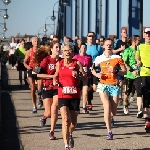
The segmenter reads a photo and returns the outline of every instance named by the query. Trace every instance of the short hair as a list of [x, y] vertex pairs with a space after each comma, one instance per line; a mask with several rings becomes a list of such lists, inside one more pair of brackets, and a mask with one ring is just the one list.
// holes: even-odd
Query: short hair
[[58, 39], [60, 38], [56, 35], [54, 35], [53, 38], [58, 38]]
[[121, 34], [123, 30], [126, 30], [127, 33], [127, 29], [125, 28], [121, 28]]
[[19, 43], [24, 42], [26, 41], [24, 39], [20, 39]]
[[95, 32], [89, 31], [91, 32], [88, 32], [87, 37], [89, 33], [91, 33], [95, 36]]
[[82, 45], [85, 45], [87, 48], [87, 46], [83, 41], [80, 46], [80, 49]]
[[35, 36], [36, 37], [32, 37], [32, 43], [35, 38], [39, 39], [39, 38]]
[[104, 44], [106, 41], [111, 41], [113, 44], [113, 40], [111, 38], [107, 38], [104, 40]]

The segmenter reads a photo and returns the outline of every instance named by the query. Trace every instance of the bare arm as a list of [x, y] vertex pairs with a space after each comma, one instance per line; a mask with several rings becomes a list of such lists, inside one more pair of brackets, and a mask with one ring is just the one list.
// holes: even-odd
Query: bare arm
[[77, 63], [77, 64], [79, 68], [79, 71], [81, 75], [80, 79], [84, 81], [87, 81], [87, 78], [86, 73], [85, 73], [81, 64], [78, 60]]
[[28, 64], [28, 60], [30, 55], [30, 51], [27, 51], [25, 54], [24, 65], [28, 70], [32, 69]]
[[120, 71], [116, 74], [122, 75], [125, 75], [127, 71], [125, 65], [120, 65], [121, 69], [122, 70], [118, 70]]
[[118, 49], [117, 50], [113, 50], [113, 54], [115, 54], [124, 50], [125, 50], [125, 46], [120, 45], [122, 46]]

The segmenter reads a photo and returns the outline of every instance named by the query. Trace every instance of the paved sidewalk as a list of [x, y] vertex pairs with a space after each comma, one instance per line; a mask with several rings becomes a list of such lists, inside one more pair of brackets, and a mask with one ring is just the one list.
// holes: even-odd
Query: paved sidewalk
[[[114, 149], [145, 149], [150, 150], [150, 134], [146, 134], [144, 127], [144, 119], [136, 119], [137, 108], [135, 102], [130, 105], [130, 115], [123, 115], [123, 107], [119, 106], [118, 109], [118, 113], [115, 119], [115, 125], [113, 129], [114, 136], [114, 140], [110, 141], [107, 141], [106, 138], [107, 131], [103, 119], [103, 109], [97, 92], [94, 97], [93, 104], [94, 107], [90, 114], [79, 114], [78, 119], [78, 124], [74, 133], [75, 147], [71, 150], [98, 150], [105, 149], [109, 150]], [[57, 124], [55, 134], [58, 140], [54, 141], [50, 141], [48, 136], [50, 127], [50, 122], [48, 119], [46, 126], [42, 128], [39, 125], [39, 120], [43, 114], [44, 108], [40, 109], [37, 114], [31, 114], [32, 105], [31, 104], [30, 93], [27, 85], [22, 88], [19, 88], [18, 72], [15, 70], [11, 70], [9, 65], [8, 74], [8, 79], [10, 94], [10, 100], [8, 96], [6, 101], [11, 101], [7, 104], [11, 104], [15, 108], [10, 110], [14, 112], [14, 118], [15, 124], [12, 124], [19, 127], [14, 128], [12, 134], [16, 135], [16, 147], [9, 147], [11, 139], [7, 139], [7, 137], [5, 137], [6, 144], [3, 145], [8, 147], [3, 150], [6, 150], [50, 150], [64, 150], [64, 146], [62, 138], [61, 129], [61, 119], [60, 114]], [[10, 121], [5, 121], [7, 128], [12, 126]], [[3, 134], [8, 131], [4, 130]], [[7, 114], [9, 111], [7, 109]], [[7, 120], [7, 118], [4, 119]]]

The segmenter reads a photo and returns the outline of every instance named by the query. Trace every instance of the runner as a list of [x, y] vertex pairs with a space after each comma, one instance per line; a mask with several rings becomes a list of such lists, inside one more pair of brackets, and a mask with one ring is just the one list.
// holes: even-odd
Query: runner
[[[81, 78], [87, 80], [86, 75], [79, 61], [72, 59], [73, 53], [73, 49], [71, 45], [64, 44], [62, 51], [62, 56], [63, 54], [64, 59], [60, 60], [56, 65], [56, 74], [54, 75], [58, 76], [58, 81], [59, 85], [58, 92], [58, 102], [62, 119], [62, 132], [65, 145], [65, 150], [70, 150], [69, 146], [72, 147], [74, 147], [74, 141], [72, 135], [77, 123], [77, 113], [79, 110], [80, 99], [80, 95], [79, 80], [78, 75], [79, 71], [81, 74]], [[53, 80], [56, 81], [56, 80], [57, 79]], [[70, 132], [70, 136], [69, 135]]]
[[[113, 138], [113, 134], [111, 130], [111, 113], [114, 117], [116, 115], [117, 111], [118, 98], [120, 90], [119, 86], [118, 85], [117, 74], [121, 74], [121, 75], [125, 74], [126, 70], [123, 61], [119, 55], [113, 55], [112, 49], [113, 47], [113, 41], [110, 39], [106, 39], [103, 46], [105, 50], [104, 51], [103, 55], [96, 57], [95, 61], [94, 62], [95, 66], [100, 66], [101, 70], [101, 72], [100, 73], [96, 73], [95, 69], [93, 68], [92, 72], [94, 76], [100, 78], [100, 82], [98, 84], [97, 88], [97, 92], [99, 92], [100, 98], [102, 101], [104, 109], [104, 121], [105, 121], [108, 132], [107, 140], [112, 140]], [[117, 69], [117, 65], [120, 65], [121, 70]]]
[[[113, 52], [114, 54], [122, 56], [123, 52], [127, 47], [128, 49], [127, 34], [127, 30], [124, 28], [122, 28], [121, 31], [121, 39], [118, 39], [114, 45], [115, 46]], [[123, 105], [123, 100], [122, 96], [123, 86], [124, 76], [120, 75], [117, 75], [117, 78], [119, 82], [121, 93], [120, 91], [119, 100], [119, 105]], [[118, 70], [120, 68], [118, 65]]]
[[[103, 50], [101, 46], [95, 43], [95, 33], [93, 32], [89, 32], [87, 35], [87, 44], [86, 42], [87, 47], [87, 51], [86, 52], [88, 56], [89, 54], [92, 58], [92, 62], [94, 62], [95, 58], [103, 53]], [[96, 89], [99, 79], [96, 77], [94, 76], [90, 79], [92, 79], [91, 82], [91, 89], [88, 93], [88, 109], [91, 110], [92, 110], [92, 104], [91, 100], [93, 99], [93, 92], [97, 90]], [[98, 69], [95, 71], [99, 72], [100, 70]]]
[[139, 46], [140, 40], [140, 39], [138, 35], [134, 35], [131, 37], [131, 41], [132, 45], [129, 48], [125, 49], [123, 54], [122, 57], [125, 63], [125, 65], [127, 69], [127, 74], [125, 76], [126, 89], [124, 95], [124, 114], [129, 114], [129, 99], [128, 101], [129, 96], [132, 91], [133, 85], [135, 85], [135, 87], [137, 94], [137, 103], [138, 109], [137, 118], [142, 118], [143, 115], [142, 110], [142, 100], [141, 83], [141, 79], [139, 75], [138, 74], [139, 68], [135, 59], [135, 55], [138, 44]]
[[25, 85], [28, 85], [27, 78], [27, 70], [24, 66], [23, 61], [24, 63], [25, 53], [25, 48], [24, 47], [25, 41], [26, 40], [22, 39], [20, 41], [20, 47], [16, 49], [15, 53], [14, 54], [17, 59], [17, 71], [19, 71], [19, 75], [20, 87], [22, 87], [22, 71], [24, 71], [24, 79]]
[[91, 72], [90, 69], [92, 62], [92, 57], [86, 54], [86, 47], [87, 47], [85, 43], [81, 43], [80, 50], [80, 54], [74, 56], [73, 59], [75, 59], [79, 61], [82, 65], [85, 73], [87, 74], [88, 80], [87, 82], [83, 81], [80, 81], [80, 89], [82, 94], [83, 102], [83, 106], [82, 113], [88, 113], [87, 106], [88, 92], [90, 89]]
[[15, 42], [15, 38], [13, 37], [11, 38], [12, 42], [10, 44], [9, 57], [10, 62], [9, 60], [10, 64], [12, 64], [12, 69], [16, 69], [15, 62], [16, 64], [16, 60], [14, 54], [16, 49], [17, 43]]
[[[45, 109], [43, 117], [40, 120], [40, 126], [42, 126], [43, 127], [46, 123], [46, 119], [51, 117], [51, 129], [49, 135], [50, 140], [55, 140], [56, 138], [54, 135], [54, 129], [57, 121], [58, 115], [58, 86], [53, 86], [53, 76], [55, 72], [55, 67], [57, 60], [58, 62], [59, 57], [60, 45], [58, 41], [55, 41], [50, 43], [50, 48], [46, 47], [40, 47], [35, 56], [35, 62], [39, 63], [40, 61], [40, 70], [39, 74], [36, 75], [37, 78], [42, 78], [43, 80], [43, 100]], [[48, 80], [47, 78], [50, 76], [50, 77]], [[50, 53], [50, 54], [47, 53], [51, 52]], [[50, 49], [51, 47], [51, 51]]]
[[[32, 79], [32, 72], [35, 67], [36, 67], [33, 61], [34, 55], [34, 54], [39, 46], [39, 39], [37, 37], [33, 37], [32, 39], [32, 43], [33, 47], [30, 50], [26, 51], [25, 56], [24, 62], [24, 66], [27, 68], [28, 72], [28, 80], [30, 84], [31, 93], [31, 97], [33, 106], [32, 112], [30, 113], [37, 113], [36, 101], [36, 97], [35, 93], [36, 89], [35, 83], [35, 79]], [[38, 81], [37, 87], [38, 85], [37, 89], [38, 89], [37, 93], [38, 91], [38, 107], [42, 107], [43, 103], [41, 99], [42, 89], [41, 91], [42, 87], [42, 80], [38, 80], [37, 83]]]
[[150, 132], [150, 51], [149, 53], [150, 49], [150, 28], [146, 28], [144, 31], [145, 44], [144, 42], [144, 44], [140, 44], [136, 53], [136, 56], [137, 64], [141, 65], [140, 74], [142, 81], [142, 87], [143, 103], [143, 109], [144, 107], [143, 114], [143, 118], [145, 118], [145, 128], [146, 132]]

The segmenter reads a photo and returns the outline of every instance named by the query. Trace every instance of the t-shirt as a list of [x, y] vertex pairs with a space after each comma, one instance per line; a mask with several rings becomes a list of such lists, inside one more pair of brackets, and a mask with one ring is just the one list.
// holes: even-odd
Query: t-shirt
[[18, 58], [18, 62], [19, 60], [22, 64], [23, 63], [25, 56], [25, 48], [20, 47], [18, 48], [17, 48], [14, 54], [17, 56], [18, 56], [20, 57], [16, 57]]
[[[125, 49], [128, 48], [128, 43], [126, 42], [121, 41], [123, 40], [117, 40], [115, 45], [114, 46], [114, 50], [116, 50], [122, 47], [121, 46], [121, 45], [124, 46], [125, 44]], [[122, 55], [123, 51], [119, 51], [121, 52], [116, 53], [116, 55]]]
[[16, 49], [17, 43], [10, 43], [11, 50], [12, 49]]
[[99, 65], [101, 69], [101, 71], [103, 74], [100, 80], [100, 83], [107, 84], [116, 85], [118, 83], [117, 74], [110, 72], [109, 71], [110, 66], [112, 70], [113, 69], [116, 69], [118, 65], [123, 65], [124, 63], [123, 58], [122, 60], [121, 56], [117, 55], [113, 55], [109, 57], [107, 57], [103, 54], [104, 55], [97, 56], [94, 62], [96, 67], [97, 66]]
[[92, 58], [92, 62], [94, 62], [96, 57], [102, 55], [103, 51], [102, 47], [98, 44], [94, 44], [90, 46], [89, 44], [88, 46], [88, 42], [87, 44], [86, 42], [87, 48], [86, 54], [91, 56]]
[[82, 56], [79, 54], [77, 55], [76, 55], [72, 58], [78, 60], [82, 65], [85, 72], [86, 73], [88, 74], [88, 77], [90, 77], [90, 68], [92, 61], [92, 57], [88, 55]]
[[140, 70], [140, 76], [150, 76], [150, 45], [146, 44], [140, 44], [137, 51], [136, 50], [136, 55], [140, 56], [141, 58], [142, 66]]
[[[136, 70], [135, 66], [136, 68], [136, 63], [135, 56], [136, 50], [134, 49], [130, 46], [129, 48], [128, 46], [128, 48], [124, 50], [124, 52], [122, 56], [122, 58], [129, 67]], [[126, 73], [125, 77], [130, 79], [134, 79], [140, 76], [134, 76], [132, 72], [128, 71], [127, 70], [127, 75]]]

